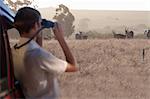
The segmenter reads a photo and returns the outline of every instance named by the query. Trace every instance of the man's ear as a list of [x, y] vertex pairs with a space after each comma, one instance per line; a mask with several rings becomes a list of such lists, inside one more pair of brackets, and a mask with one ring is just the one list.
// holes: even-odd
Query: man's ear
[[33, 27], [34, 30], [37, 30], [39, 26], [38, 23], [39, 22], [35, 22], [34, 26]]
[[40, 26], [41, 28], [41, 22], [37, 21], [39, 22], [36, 22], [39, 28]]

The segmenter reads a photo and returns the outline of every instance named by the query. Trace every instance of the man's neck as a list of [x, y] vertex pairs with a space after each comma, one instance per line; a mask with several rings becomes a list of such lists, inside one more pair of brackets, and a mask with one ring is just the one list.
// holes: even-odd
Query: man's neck
[[[32, 38], [34, 34], [35, 31], [32, 30], [28, 33], [23, 32], [25, 33], [21, 33], [21, 37], [28, 38]], [[37, 42], [41, 47], [42, 45], [42, 36], [38, 37], [37, 35], [36, 38], [35, 36], [33, 40]]]
[[[42, 48], [42, 37], [38, 37], [36, 38], [35, 36], [33, 40], [36, 41]], [[24, 38], [29, 38], [29, 39], [33, 36], [24, 34], [22, 35], [20, 36]]]
[[29, 38], [30, 38], [34, 35], [30, 35], [33, 33], [29, 33], [23, 32], [23, 34], [22, 32], [20, 36], [22, 37]]
[[[31, 38], [33, 36], [29, 35], [25, 35], [24, 34], [20, 35], [20, 37], [25, 38]], [[36, 38], [32, 39], [35, 40], [36, 40]]]

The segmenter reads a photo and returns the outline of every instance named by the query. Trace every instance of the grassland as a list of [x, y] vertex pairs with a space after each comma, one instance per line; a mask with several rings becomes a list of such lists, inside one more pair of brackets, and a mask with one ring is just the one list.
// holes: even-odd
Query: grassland
[[[146, 50], [145, 58], [143, 62], [142, 49], [149, 46], [150, 46], [150, 41], [145, 39], [127, 39], [123, 40], [113, 39], [109, 39], [105, 40], [66, 40], [69, 45], [77, 61], [79, 67], [79, 71], [75, 73], [66, 73], [62, 75], [59, 76], [59, 80], [61, 89], [61, 99], [150, 99], [150, 50]], [[49, 41], [45, 41], [44, 46], [47, 50], [51, 52], [58, 57], [64, 59], [64, 56], [62, 51], [57, 41], [53, 40]]]

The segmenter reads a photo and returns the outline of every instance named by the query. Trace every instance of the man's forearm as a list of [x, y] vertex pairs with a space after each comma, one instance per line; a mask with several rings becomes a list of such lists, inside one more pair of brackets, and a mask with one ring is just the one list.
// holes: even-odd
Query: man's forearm
[[71, 64], [74, 65], [75, 65], [75, 60], [66, 42], [64, 39], [65, 38], [61, 39], [58, 39], [59, 42], [61, 47], [62, 47], [62, 49], [66, 57], [66, 61]]
[[75, 60], [66, 42], [63, 36], [63, 31], [60, 24], [56, 23], [55, 22], [55, 27], [53, 29], [54, 35], [55, 33], [56, 38], [58, 41], [60, 45], [61, 46], [64, 53], [66, 57], [66, 61], [71, 64], [75, 66]]

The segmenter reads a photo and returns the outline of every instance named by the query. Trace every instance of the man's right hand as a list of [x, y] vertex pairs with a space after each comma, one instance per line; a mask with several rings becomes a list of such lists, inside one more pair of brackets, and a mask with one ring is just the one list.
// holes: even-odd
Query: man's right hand
[[52, 28], [57, 40], [62, 39], [64, 38], [64, 34], [63, 30], [61, 26], [58, 22], [55, 22], [55, 24], [53, 28]]

